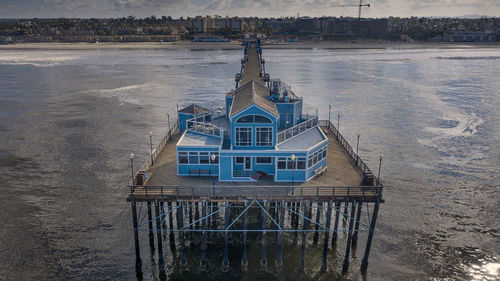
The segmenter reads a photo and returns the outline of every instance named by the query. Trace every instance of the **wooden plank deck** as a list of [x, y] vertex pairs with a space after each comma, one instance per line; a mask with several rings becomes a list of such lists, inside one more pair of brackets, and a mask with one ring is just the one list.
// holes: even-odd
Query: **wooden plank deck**
[[132, 188], [130, 193], [137, 201], [160, 200], [192, 200], [197, 201], [206, 198], [213, 200], [242, 200], [250, 198], [272, 200], [314, 200], [318, 201], [337, 200], [359, 200], [371, 202], [376, 201], [378, 188], [371, 186], [362, 186], [362, 170], [355, 165], [353, 159], [332, 132], [322, 127], [329, 139], [327, 160], [328, 164], [328, 170], [318, 177], [307, 182], [294, 184], [295, 194], [291, 192], [291, 183], [273, 183], [272, 175], [255, 182], [221, 182], [215, 181], [215, 195], [213, 195], [212, 178], [207, 176], [177, 176], [176, 149], [175, 145], [181, 135], [174, 135], [158, 155], [153, 166], [148, 169], [149, 179], [145, 186]]

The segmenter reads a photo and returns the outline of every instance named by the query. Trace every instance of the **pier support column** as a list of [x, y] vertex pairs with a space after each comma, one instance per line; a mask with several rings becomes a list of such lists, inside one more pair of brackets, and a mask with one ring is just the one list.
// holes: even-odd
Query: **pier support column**
[[[247, 221], [248, 215], [247, 217], [248, 209], [243, 215], [242, 223], [243, 225], [243, 230], [244, 230], [242, 234], [243, 238], [242, 239], [243, 247], [242, 260], [241, 265], [242, 271], [246, 271], [247, 269], [248, 264], [247, 259], [247, 246], [246, 242], [247, 238]], [[248, 201], [244, 200], [244, 211], [247, 207], [247, 202]]]
[[165, 213], [164, 202], [160, 202], [160, 208], [162, 216], [161, 223], [162, 221], [162, 227], [163, 229], [167, 229], [166, 222], [166, 217]]
[[347, 200], [345, 200], [344, 205], [344, 210], [343, 214], [344, 218], [342, 221], [342, 226], [344, 229], [346, 221], [348, 221], [348, 206], [349, 204]]
[[131, 202], [133, 223], [134, 233], [135, 250], [136, 262], [136, 271], [142, 270], [141, 269], [142, 265], [142, 261], [140, 255], [140, 248], [138, 234], [138, 225], [137, 216], [136, 203], [134, 199], [132, 199]]
[[[277, 245], [278, 243], [277, 263], [278, 266], [281, 267], [283, 263], [282, 259], [282, 255], [283, 251], [282, 252], [283, 235], [283, 231], [279, 231], [278, 236], [278, 240]], [[280, 219], [279, 224], [282, 230], [283, 229], [284, 229], [285, 222], [284, 217], [285, 219], [285, 203], [286, 202], [282, 201], [279, 209], [278, 210]]]
[[262, 247], [261, 260], [261, 264], [263, 267], [267, 266], [267, 261], [266, 242], [266, 230], [267, 220], [267, 216], [265, 213], [265, 209], [268, 201], [264, 200], [262, 206], [261, 213], [261, 217], [262, 237]]
[[184, 234], [182, 229], [184, 228], [184, 219], [183, 206], [183, 202], [179, 200], [177, 204], [180, 204], [180, 208], [178, 208], [178, 217], [179, 229], [181, 230], [179, 233], [180, 242], [181, 250], [181, 266], [182, 270], [185, 270], [186, 268], [185, 246]]
[[173, 220], [172, 204], [173, 203], [169, 201], [167, 204], [169, 215], [169, 235], [170, 243], [171, 245], [175, 245], [175, 238], [174, 234], [172, 230], [174, 229]]
[[[201, 256], [200, 267], [201, 271], [206, 271], [206, 234], [207, 234], [205, 230], [207, 225], [207, 219], [205, 218], [206, 219], [202, 219], [202, 229], [204, 230], [202, 234], [201, 252]], [[207, 210], [208, 206], [206, 201], [202, 201], [201, 205], [202, 211], [202, 217], [205, 217], [207, 214]]]
[[[293, 240], [293, 244], [296, 244], [298, 239], [298, 233], [297, 231], [299, 223], [299, 215], [297, 214], [295, 214], [294, 221], [294, 228], [295, 230]], [[300, 214], [301, 212], [301, 204], [300, 202], [296, 202], [295, 205], [295, 212]], [[305, 212], [304, 215], [305, 217]]]
[[319, 237], [319, 232], [318, 232], [320, 220], [321, 218], [321, 213], [323, 210], [323, 203], [321, 202], [317, 202], [316, 218], [315, 222], [316, 222], [314, 235], [313, 238], [313, 245], [317, 245]]
[[[148, 229], [149, 237], [149, 241], [151, 252], [154, 253], [154, 242], [153, 225], [152, 210], [151, 205], [152, 205], [150, 201], [148, 201], [147, 204], [148, 219], [148, 223], [149, 231]], [[157, 227], [159, 228], [158, 225]]]
[[224, 223], [225, 221], [224, 230], [225, 228], [224, 237], [224, 254], [223, 267], [223, 271], [226, 272], [229, 270], [229, 262], [228, 255], [229, 251], [228, 246], [228, 238], [229, 240], [227, 228], [229, 225], [230, 209], [228, 201], [225, 202], [226, 206], [224, 212]]
[[368, 260], [370, 252], [371, 245], [375, 228], [377, 218], [378, 214], [378, 211], [380, 203], [380, 198], [378, 198], [375, 204], [373, 212], [370, 226], [370, 230], [368, 236], [365, 252], [364, 257], [361, 264], [361, 271], [366, 272], [368, 264]]
[[197, 202], [195, 202], [195, 222], [196, 220], [195, 227], [197, 228], [199, 227], [199, 223], [198, 220], [200, 219], [199, 214], [199, 203]]
[[[207, 215], [208, 215], [213, 212], [212, 207], [212, 202], [207, 202]], [[207, 228], [210, 229], [211, 229], [211, 223], [212, 219], [213, 218], [209, 217], [207, 219]], [[207, 234], [207, 242], [210, 243], [211, 243], [211, 235], [212, 235], [211, 231], [208, 231]]]
[[338, 227], [340, 214], [341, 202], [339, 201], [335, 201], [335, 218], [334, 229], [332, 235], [332, 247], [334, 244], [335, 246], [337, 242], [338, 232]]
[[160, 209], [158, 200], [155, 200], [155, 209], [156, 221], [157, 233], [158, 253], [158, 263], [160, 267], [160, 271], [164, 270], [163, 266], [164, 264], [163, 249], [162, 245], [161, 228]]
[[323, 252], [323, 256], [321, 270], [322, 273], [326, 271], [327, 267], [327, 260], [329, 241], [330, 228], [331, 220], [331, 203], [329, 200], [327, 203], [326, 218], [326, 222], [325, 226], [327, 229], [326, 233], [325, 231], [324, 245]]
[[346, 274], [348, 270], [349, 264], [350, 249], [351, 247], [352, 234], [354, 223], [354, 219], [356, 206], [356, 202], [355, 200], [352, 204], [350, 217], [349, 218], [348, 233], [348, 237], [347, 241], [346, 248], [345, 256], [342, 269], [342, 274]]
[[358, 202], [358, 206], [356, 216], [355, 226], [353, 235], [352, 240], [352, 247], [356, 247], [357, 246], [357, 242], [359, 230], [360, 220], [362, 209], [362, 201]]
[[[193, 209], [192, 202], [189, 202], [189, 221], [190, 229], [193, 230], [193, 224], [192, 226], [193, 220]], [[191, 230], [189, 234], [190, 243], [194, 242], [193, 241], [194, 234]]]
[[305, 218], [310, 216], [309, 215], [309, 207], [306, 201], [303, 204], [303, 223], [302, 242], [301, 253], [299, 269], [300, 272], [304, 272], [305, 268], [305, 262], [306, 242], [306, 231], [308, 227], [309, 223], [309, 221]]

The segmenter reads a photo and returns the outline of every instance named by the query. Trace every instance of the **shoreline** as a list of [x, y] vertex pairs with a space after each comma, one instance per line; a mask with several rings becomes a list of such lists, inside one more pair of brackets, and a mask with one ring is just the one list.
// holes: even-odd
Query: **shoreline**
[[[204, 50], [227, 50], [242, 49], [241, 43], [236, 41], [219, 43], [217, 42], [213, 43], [182, 41], [180, 42], [169, 42], [165, 43], [155, 42], [146, 42], [132, 43], [128, 42], [94, 43], [21, 43], [0, 45], [0, 50], [109, 50], [116, 49], [127, 50], [170, 49], [174, 50], [181, 49]], [[484, 43], [461, 43], [439, 42], [412, 43], [398, 42], [357, 42], [355, 43], [322, 41], [324, 42], [302, 42], [280, 43], [269, 43], [262, 45], [267, 49], [336, 49], [340, 50], [361, 49], [459, 49], [482, 48], [500, 48], [500, 42]]]

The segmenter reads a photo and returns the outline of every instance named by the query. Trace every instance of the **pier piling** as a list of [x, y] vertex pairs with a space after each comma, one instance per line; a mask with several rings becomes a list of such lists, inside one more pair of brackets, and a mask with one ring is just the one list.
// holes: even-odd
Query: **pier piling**
[[347, 273], [349, 265], [349, 260], [351, 244], [353, 226], [356, 206], [356, 202], [354, 201], [351, 208], [351, 213], [349, 217], [348, 226], [348, 237], [346, 245], [346, 249], [345, 256], [342, 269], [342, 274], [343, 274]]
[[206, 201], [202, 201], [201, 205], [202, 211], [202, 221], [202, 228], [203, 230], [202, 235], [201, 254], [200, 267], [201, 271], [205, 271], [206, 269], [206, 240], [207, 232], [205, 231], [207, 224], [207, 219], [205, 218], [207, 213], [208, 206]]
[[323, 203], [321, 202], [317, 202], [316, 207], [316, 218], [315, 222], [316, 222], [314, 235], [313, 238], [313, 245], [317, 245], [319, 237], [319, 232], [318, 232], [320, 220], [321, 218], [321, 213], [323, 210]]
[[262, 230], [261, 235], [262, 243], [261, 264], [263, 267], [267, 266], [267, 261], [266, 242], [266, 230], [267, 220], [267, 216], [265, 213], [267, 203], [265, 199], [261, 207], [261, 222]]
[[158, 200], [155, 200], [155, 210], [156, 220], [157, 234], [158, 254], [158, 264], [160, 268], [160, 272], [164, 270], [164, 264], [163, 249], [162, 245], [161, 228], [160, 209]]
[[186, 268], [185, 246], [184, 233], [183, 228], [184, 230], [184, 220], [183, 207], [183, 203], [182, 201], [178, 201], [178, 204], [180, 204], [180, 208], [178, 210], [179, 229], [181, 230], [179, 234], [181, 250], [181, 264], [182, 270], [185, 270]]
[[360, 221], [362, 209], [363, 202], [359, 201], [356, 215], [356, 219], [354, 231], [352, 239], [352, 247], [356, 248], [355, 247], [357, 246], [357, 242], [359, 230]]
[[228, 201], [224, 202], [226, 204], [224, 212], [225, 226], [224, 225], [225, 230], [224, 235], [224, 254], [223, 267], [223, 271], [226, 272], [229, 270], [229, 260], [228, 256], [229, 252], [228, 245], [228, 238], [229, 240], [228, 233], [228, 229], [230, 221], [230, 207]]
[[152, 210], [151, 205], [152, 205], [150, 201], [148, 201], [147, 204], [148, 219], [148, 223], [149, 231], [148, 229], [149, 235], [149, 242], [152, 253], [154, 252], [154, 242], [153, 225]]
[[327, 259], [329, 242], [329, 238], [330, 230], [329, 232], [331, 221], [331, 203], [329, 200], [327, 203], [326, 218], [326, 222], [325, 227], [329, 230], [325, 232], [324, 244], [323, 251], [323, 256], [321, 270], [320, 270], [323, 274], [327, 269]]
[[370, 252], [371, 245], [375, 228], [377, 218], [380, 201], [380, 197], [379, 197], [376, 202], [374, 208], [371, 221], [370, 228], [367, 241], [364, 257], [361, 264], [361, 271], [366, 272], [368, 265], [368, 260]]
[[335, 201], [335, 218], [334, 229], [332, 235], [332, 247], [334, 244], [335, 246], [337, 242], [338, 232], [338, 227], [340, 215], [341, 202], [339, 201]]
[[[242, 261], [241, 263], [242, 271], [246, 271], [247, 269], [248, 264], [247, 259], [247, 246], [246, 242], [247, 238], [247, 223], [248, 215], [247, 217], [248, 210], [244, 212], [242, 221], [243, 227], [242, 240], [243, 246]], [[244, 200], [244, 204], [245, 210], [247, 207], [247, 200]]]
[[131, 203], [132, 214], [134, 233], [135, 250], [136, 262], [136, 271], [140, 271], [140, 270], [142, 266], [142, 261], [140, 255], [140, 248], [138, 236], [138, 226], [137, 217], [136, 202], [132, 198]]

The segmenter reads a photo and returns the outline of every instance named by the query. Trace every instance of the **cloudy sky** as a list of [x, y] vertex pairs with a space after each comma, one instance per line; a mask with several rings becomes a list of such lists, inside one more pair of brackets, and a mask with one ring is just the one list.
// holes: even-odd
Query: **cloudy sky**
[[[120, 17], [132, 15], [137, 17], [158, 16], [165, 15], [173, 17], [203, 15], [257, 16], [262, 17], [271, 16], [275, 17], [296, 15], [298, 13], [302, 16], [357, 16], [357, 7], [337, 7], [344, 4], [357, 4], [358, 0], [203, 0], [0, 0], [0, 18], [63, 17]], [[364, 3], [370, 3], [372, 7], [363, 9], [363, 17], [412, 16], [448, 16], [446, 17], [473, 15], [500, 16], [500, 0], [365, 0]]]

